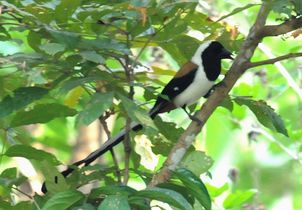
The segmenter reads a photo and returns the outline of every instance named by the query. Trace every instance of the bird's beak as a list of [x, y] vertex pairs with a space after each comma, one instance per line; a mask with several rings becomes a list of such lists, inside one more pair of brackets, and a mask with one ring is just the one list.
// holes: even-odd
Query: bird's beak
[[232, 58], [232, 53], [224, 48], [223, 48], [222, 52], [220, 54], [220, 58], [223, 59], [229, 59], [234, 60], [233, 56]]

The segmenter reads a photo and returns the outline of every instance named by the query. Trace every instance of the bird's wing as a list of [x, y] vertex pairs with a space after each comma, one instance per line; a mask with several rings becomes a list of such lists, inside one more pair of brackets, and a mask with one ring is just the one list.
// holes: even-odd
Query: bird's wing
[[165, 87], [161, 93], [158, 97], [154, 106], [150, 111], [150, 115], [153, 119], [157, 114], [170, 111], [176, 108], [178, 108], [173, 104], [173, 99], [182, 92], [193, 82], [196, 72], [199, 66], [191, 62], [189, 62], [185, 64], [182, 67], [172, 79]]

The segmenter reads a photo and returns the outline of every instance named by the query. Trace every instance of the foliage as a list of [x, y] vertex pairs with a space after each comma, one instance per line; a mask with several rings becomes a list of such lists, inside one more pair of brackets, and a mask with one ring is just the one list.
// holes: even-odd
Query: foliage
[[[257, 11], [259, 2], [229, 8], [231, 3], [218, 1], [212, 6], [216, 12], [222, 11], [216, 22], [211, 19], [211, 11], [201, 10], [198, 1], [156, 0], [139, 1], [49, 0], [19, 0], [15, 1], [1, 1], [0, 50], [0, 136], [1, 142], [0, 209], [150, 209], [152, 205], [161, 205], [146, 200], [158, 200], [178, 209], [208, 209], [218, 200], [223, 202], [218, 205], [226, 209], [239, 209], [245, 205], [257, 206], [264, 203], [269, 209], [282, 194], [291, 191], [295, 207], [302, 208], [301, 199], [302, 191], [296, 187], [300, 179], [294, 178], [285, 180], [282, 176], [287, 176], [290, 167], [295, 177], [301, 177], [301, 162], [298, 154], [301, 150], [301, 103], [288, 81], [271, 66], [262, 69], [258, 68], [246, 73], [248, 78], [243, 78], [211, 118], [183, 161], [170, 182], [152, 188], [146, 187], [177, 139], [183, 132], [188, 121], [180, 110], [157, 117], [153, 122], [148, 116], [147, 111], [162, 86], [168, 82], [176, 69], [190, 58], [201, 41], [216, 39], [220, 41], [233, 52], [237, 52], [244, 39], [244, 27], [238, 29], [225, 22], [239, 16], [238, 23], [250, 26], [255, 15], [247, 11]], [[152, 149], [159, 161], [154, 171], [139, 165], [149, 153], [147, 146], [143, 146], [144, 155], [136, 151], [131, 152], [129, 173], [131, 184], [121, 185], [116, 167], [111, 166], [111, 158], [105, 158], [106, 166], [98, 164], [77, 169], [65, 180], [55, 167], [61, 163], [67, 163], [71, 156], [72, 137], [80, 133], [80, 129], [98, 119], [103, 124], [111, 114], [117, 117], [112, 130], [114, 136], [129, 120], [144, 124], [144, 132], [153, 144]], [[23, 176], [20, 167], [11, 167], [15, 157], [22, 157], [30, 161], [34, 168], [46, 182], [49, 192], [44, 196], [36, 195], [16, 203], [12, 195], [20, 197], [21, 185], [31, 181], [31, 177]], [[283, 1], [276, 0], [272, 2], [272, 14], [269, 20], [276, 22], [301, 15], [302, 7], [299, 0], [289, 1], [285, 5]], [[301, 49], [293, 39], [282, 41], [278, 38], [263, 42], [279, 55]], [[274, 161], [281, 159], [284, 165], [266, 165], [257, 154], [263, 143]], [[227, 183], [227, 171], [216, 174], [216, 170], [223, 168], [233, 165], [242, 173], [240, 177], [230, 174], [231, 184]], [[298, 64], [293, 61], [285, 65], [294, 71], [290, 73], [296, 83], [301, 82], [301, 74], [295, 71]], [[101, 182], [89, 193], [83, 193], [75, 189], [97, 180]], [[273, 178], [253, 178], [254, 169]], [[265, 53], [257, 51], [253, 59], [260, 60], [266, 57]], [[40, 132], [39, 136], [30, 130], [33, 123]], [[266, 187], [271, 189], [260, 200], [258, 192], [266, 192]], [[223, 180], [221, 188], [214, 184], [217, 179]], [[232, 153], [232, 158], [226, 158], [228, 152]], [[240, 149], [247, 141], [250, 145]], [[230, 66], [223, 63], [224, 70]], [[52, 183], [56, 176], [58, 184]], [[287, 153], [293, 158], [284, 158]], [[277, 166], [283, 168], [276, 173]], [[197, 39], [193, 34], [201, 34]], [[155, 55], [160, 48], [160, 56]], [[118, 154], [119, 161], [124, 156]], [[209, 181], [206, 174], [214, 180]], [[200, 139], [207, 142], [201, 144]], [[283, 187], [275, 187], [276, 183]]]

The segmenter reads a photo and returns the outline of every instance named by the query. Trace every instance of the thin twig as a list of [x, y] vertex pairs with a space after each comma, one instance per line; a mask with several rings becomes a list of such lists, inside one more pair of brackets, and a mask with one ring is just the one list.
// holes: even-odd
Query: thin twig
[[34, 197], [33, 197], [30, 195], [26, 193], [15, 187], [10, 187], [13, 189], [24, 195], [30, 199], [31, 200], [32, 200], [38, 210], [42, 210], [41, 209], [38, 204], [35, 200]]
[[[137, 62], [139, 58], [144, 51], [152, 40], [153, 40], [156, 35], [168, 25], [171, 21], [166, 24], [161, 25], [161, 26], [156, 32], [149, 36], [148, 40], [144, 43], [144, 45], [140, 50], [136, 57], [134, 59], [132, 63], [133, 69], [137, 64]], [[179, 10], [178, 12], [179, 13], [174, 16], [176, 16], [175, 18], [183, 12], [183, 10]]]
[[[281, 62], [276, 62], [275, 65], [282, 76], [284, 77], [288, 84], [296, 93], [300, 98], [301, 100], [302, 98], [302, 90], [300, 86], [294, 79], [284, 66], [283, 66]], [[260, 50], [269, 58], [274, 58], [275, 56], [268, 47], [267, 48], [264, 44], [260, 44], [259, 47]]]
[[278, 145], [280, 149], [281, 149], [289, 156], [294, 160], [298, 162], [301, 166], [302, 164], [302, 159], [297, 155], [296, 155], [289, 149], [279, 141], [274, 138], [273, 136], [263, 129], [255, 129], [255, 127], [253, 131], [261, 134], [264, 136], [270, 141]]
[[[121, 183], [121, 174], [117, 158], [113, 149], [112, 147], [110, 150], [110, 151], [113, 161], [113, 162], [115, 166], [115, 170], [118, 182]], [[107, 136], [107, 139], [110, 139], [111, 135], [111, 133], [109, 129], [105, 119], [101, 116], [100, 118], [99, 116], [99, 120]]]
[[21, 23], [5, 22], [0, 22], [0, 25], [12, 25], [25, 26], [25, 24]]
[[[126, 185], [128, 183], [129, 177], [129, 167], [131, 150], [130, 141], [130, 140], [131, 120], [129, 116], [127, 116], [126, 121], [126, 134], [124, 142], [125, 158], [125, 166], [123, 183]], [[134, 94], [134, 88], [132, 84], [133, 84], [134, 78], [133, 74], [134, 74], [132, 66], [130, 64], [130, 60], [129, 55], [125, 55], [125, 73], [126, 77], [129, 87], [129, 93], [128, 98], [131, 100], [133, 100]], [[127, 39], [126, 43], [128, 47], [129, 49], [130, 47], [130, 37], [128, 33], [127, 35]]]
[[302, 57], [302, 52], [298, 52], [300, 53], [291, 53], [281, 56], [271, 59], [269, 59], [262, 61], [256, 62], [252, 62], [248, 64], [247, 64], [249, 69], [250, 68], [251, 68], [259, 66], [273, 64], [277, 62], [291, 58], [300, 57]]

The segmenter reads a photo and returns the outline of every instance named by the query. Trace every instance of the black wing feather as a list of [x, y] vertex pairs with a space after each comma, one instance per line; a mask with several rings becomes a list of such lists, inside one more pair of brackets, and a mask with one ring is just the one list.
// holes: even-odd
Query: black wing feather
[[[151, 110], [150, 113], [151, 116], [154, 117], [159, 113], [161, 113], [163, 109], [164, 110], [166, 106], [172, 102], [174, 98], [186, 89], [193, 81], [195, 77], [196, 71], [197, 73], [197, 68], [182, 77], [175, 77], [167, 84], [158, 97], [155, 104]], [[167, 97], [162, 97], [165, 96]]]

